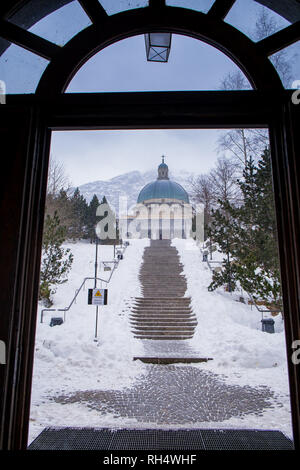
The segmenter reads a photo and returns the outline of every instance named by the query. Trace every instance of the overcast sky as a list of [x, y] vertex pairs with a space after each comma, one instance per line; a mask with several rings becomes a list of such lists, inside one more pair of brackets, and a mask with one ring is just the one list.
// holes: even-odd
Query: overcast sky
[[134, 130], [130, 131], [90, 131], [68, 132], [53, 132], [51, 156], [64, 165], [65, 170], [74, 186], [93, 181], [109, 179], [120, 174], [135, 170], [144, 171], [156, 169], [161, 160], [161, 156], [164, 154], [170, 169], [176, 172], [183, 170], [199, 173], [207, 172], [213, 165], [218, 155], [216, 149], [216, 138], [219, 131], [207, 130]]
[[[144, 171], [156, 168], [163, 153], [167, 156], [166, 161], [171, 169], [178, 171], [182, 169], [198, 173], [206, 172], [212, 167], [218, 157], [217, 142], [220, 131], [206, 130], [156, 130], [147, 131], [138, 130], [134, 131], [107, 131], [53, 132], [51, 154], [57, 161], [62, 162], [71, 181], [75, 186], [91, 181], [107, 179], [132, 170]], [[183, 90], [219, 90], [221, 80], [230, 72], [237, 70], [236, 65], [226, 56], [211, 46], [188, 37], [173, 35], [171, 51], [168, 64], [146, 62], [144, 36], [131, 37], [108, 47], [91, 58], [77, 73], [69, 85], [67, 92], [97, 92]], [[33, 92], [42, 70], [47, 66], [46, 61], [16, 46], [11, 46], [0, 60], [0, 79], [5, 79], [9, 93]], [[63, 44], [79, 30], [89, 25], [89, 20], [77, 1], [73, 2], [42, 20], [32, 27], [31, 31], [58, 44]], [[237, 0], [226, 21], [252, 37], [258, 12], [262, 7], [252, 0]], [[206, 12], [214, 1], [210, 0], [168, 0], [167, 3], [173, 5], [185, 4], [190, 7]], [[128, 2], [124, 0], [105, 0], [104, 6], [114, 7]], [[299, 55], [297, 61], [294, 57], [294, 79], [300, 79]], [[290, 24], [275, 14], [271, 13], [279, 24], [279, 29]], [[117, 12], [110, 10], [109, 14]]]

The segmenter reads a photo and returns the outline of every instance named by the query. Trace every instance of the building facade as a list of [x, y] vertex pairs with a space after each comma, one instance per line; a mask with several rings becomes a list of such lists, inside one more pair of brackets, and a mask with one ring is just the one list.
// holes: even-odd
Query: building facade
[[165, 163], [163, 155], [162, 162], [158, 167], [158, 172], [157, 179], [143, 187], [138, 195], [137, 204], [130, 211], [128, 215], [121, 217], [122, 232], [129, 238], [144, 238], [159, 239], [188, 238], [191, 236], [193, 212], [189, 199], [188, 192], [179, 184], [169, 179], [169, 166]]

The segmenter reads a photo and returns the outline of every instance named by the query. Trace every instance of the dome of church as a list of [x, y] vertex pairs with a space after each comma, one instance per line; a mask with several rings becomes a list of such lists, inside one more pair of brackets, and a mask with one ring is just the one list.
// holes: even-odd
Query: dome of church
[[168, 173], [168, 166], [164, 162], [164, 156], [163, 161], [158, 167], [158, 176], [157, 180], [147, 184], [140, 192], [138, 198], [137, 203], [143, 203], [144, 201], [156, 199], [173, 199], [181, 201], [189, 204], [189, 198], [187, 193], [183, 187], [179, 184], [173, 181], [169, 180]]
[[189, 203], [189, 198], [187, 193], [181, 185], [175, 182], [168, 180], [158, 180], [148, 184], [140, 191], [137, 202], [141, 203], [147, 200], [154, 199], [176, 199], [184, 202]]

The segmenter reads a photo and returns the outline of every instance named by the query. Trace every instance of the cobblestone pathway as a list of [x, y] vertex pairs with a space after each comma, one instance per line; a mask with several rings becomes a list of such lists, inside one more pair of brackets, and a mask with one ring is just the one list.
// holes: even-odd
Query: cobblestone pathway
[[[65, 404], [70, 403], [81, 403], [102, 413], [111, 413], [117, 417], [128, 418], [134, 418], [140, 423], [150, 423], [160, 425], [182, 425], [203, 422], [220, 422], [233, 417], [241, 417], [248, 414], [261, 415], [265, 409], [274, 407], [274, 396], [271, 390], [266, 387], [255, 388], [248, 386], [226, 385], [220, 376], [191, 366], [157, 365], [149, 365], [147, 375], [140, 377], [132, 388], [128, 388], [121, 391], [109, 390], [80, 391], [67, 395], [61, 395], [54, 398], [57, 403]], [[282, 406], [279, 402], [275, 407]]]

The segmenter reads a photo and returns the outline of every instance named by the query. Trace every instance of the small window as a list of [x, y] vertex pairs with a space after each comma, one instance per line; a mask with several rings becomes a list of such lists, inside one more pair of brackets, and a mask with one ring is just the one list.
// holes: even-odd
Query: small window
[[214, 0], [166, 0], [166, 5], [171, 6], [177, 7], [181, 7], [198, 11], [205, 13], [207, 13], [210, 9], [214, 2]]
[[225, 21], [235, 27], [254, 41], [259, 41], [284, 28], [290, 25], [290, 23], [272, 10], [264, 6], [258, 4], [258, 2], [251, 0], [236, 0], [236, 1], [225, 19]]
[[270, 59], [277, 71], [280, 77], [285, 88], [290, 89], [295, 89], [299, 88], [300, 80], [300, 41], [293, 44], [270, 56]]
[[40, 20], [36, 22], [32, 19], [33, 15], [30, 15], [29, 6], [22, 9], [9, 20], [11, 22], [28, 30], [28, 21], [31, 25], [29, 31], [61, 46], [68, 42], [72, 37], [91, 24], [91, 21], [77, 1], [72, 1], [64, 6], [49, 14]]
[[0, 79], [5, 82], [7, 94], [30, 93], [34, 93], [35, 91], [41, 76], [48, 64], [47, 60], [32, 53], [16, 45], [12, 44], [0, 57]]
[[113, 15], [119, 13], [123, 11], [140, 8], [147, 7], [149, 4], [149, 0], [99, 0], [101, 4], [104, 8], [108, 15]]

